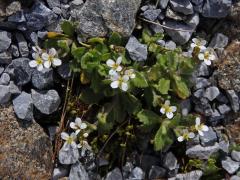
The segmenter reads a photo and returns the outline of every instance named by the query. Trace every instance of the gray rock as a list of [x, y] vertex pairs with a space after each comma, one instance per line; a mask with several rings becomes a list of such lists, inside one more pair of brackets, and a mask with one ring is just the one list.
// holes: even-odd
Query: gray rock
[[62, 64], [62, 65], [58, 67], [57, 71], [60, 76], [64, 79], [66, 80], [70, 79], [72, 75], [71, 70], [68, 63], [66, 63]]
[[39, 92], [32, 89], [31, 92], [34, 106], [42, 113], [47, 115], [51, 114], [57, 110], [60, 104], [60, 98], [58, 92], [54, 90], [43, 91], [39, 91]]
[[61, 178], [68, 176], [69, 172], [67, 168], [63, 167], [56, 167], [58, 168], [54, 168], [52, 178], [52, 180], [59, 180]]
[[54, 141], [56, 133], [57, 133], [58, 126], [51, 126], [47, 127], [49, 135], [51, 141]]
[[149, 172], [149, 177], [148, 175], [149, 179], [158, 179], [166, 177], [166, 169], [163, 168], [158, 166], [152, 166]]
[[6, 72], [13, 78], [16, 85], [21, 86], [26, 84], [30, 82], [31, 80], [32, 73], [33, 69], [29, 66], [29, 61], [31, 61], [27, 58], [18, 58], [14, 60], [13, 60], [11, 64], [9, 64], [5, 71]]
[[18, 58], [20, 54], [17, 46], [15, 45], [11, 45], [10, 50], [11, 48], [12, 56], [17, 58], [17, 56]]
[[172, 152], [170, 152], [166, 154], [163, 159], [163, 167], [164, 167], [169, 170], [172, 171], [170, 170], [174, 170], [179, 167], [178, 166], [177, 160], [175, 156]]
[[17, 95], [21, 94], [21, 88], [16, 85], [14, 85], [16, 84], [12, 81], [11, 80], [9, 84], [10, 92], [12, 95]]
[[157, 40], [157, 42], [156, 43], [161, 46], [165, 47], [166, 42], [163, 40]]
[[201, 170], [194, 170], [196, 171], [192, 171], [184, 174], [177, 174], [176, 177], [170, 178], [167, 180], [198, 180], [202, 177], [203, 173]]
[[33, 44], [38, 44], [38, 36], [36, 32], [32, 32], [29, 37], [29, 38]]
[[33, 103], [31, 95], [25, 92], [23, 92], [13, 100], [13, 107], [16, 114], [18, 118], [24, 120], [28, 121], [32, 121], [33, 119]]
[[192, 3], [196, 5], [201, 4], [205, 1], [203, 0], [191, 0]]
[[19, 11], [16, 13], [8, 17], [8, 21], [11, 22], [18, 23], [22, 23], [26, 22], [26, 19], [24, 15], [24, 11], [22, 10], [20, 11]]
[[210, 86], [210, 81], [209, 83], [208, 79], [204, 78], [200, 77], [202, 78], [196, 78], [195, 87], [196, 90], [199, 89], [205, 88], [209, 86]]
[[9, 47], [12, 41], [11, 38], [11, 33], [10, 33], [6, 31], [0, 31], [0, 52], [2, 52], [6, 51]]
[[9, 86], [1, 85], [0, 86], [0, 105], [5, 105], [6, 104], [10, 101], [11, 97], [10, 89]]
[[226, 92], [229, 100], [231, 104], [231, 106], [234, 112], [240, 111], [239, 110], [239, 98], [235, 92], [234, 90], [227, 90]]
[[193, 14], [194, 10], [193, 12], [193, 7], [190, 1], [188, 0], [170, 0], [170, 2], [171, 6], [174, 11], [182, 13], [186, 15]]
[[48, 32], [46, 31], [38, 31], [37, 34], [38, 38], [43, 40], [44, 39], [46, 38]]
[[206, 98], [202, 97], [202, 99], [201, 97], [199, 102], [199, 99], [196, 103], [195, 101], [195, 108], [194, 108], [196, 112], [198, 112], [204, 114], [206, 116], [211, 116], [213, 112], [213, 111], [210, 104], [209, 105], [209, 100]]
[[228, 105], [224, 104], [219, 106], [218, 105], [218, 109], [221, 114], [226, 114], [231, 111], [231, 109]]
[[211, 102], [212, 101], [219, 95], [220, 95], [220, 93], [219, 89], [215, 86], [210, 86], [212, 87], [208, 87], [205, 92], [204, 95], [204, 97], [208, 98]]
[[128, 52], [132, 60], [139, 61], [145, 61], [147, 58], [148, 53], [147, 49], [147, 45], [143, 44], [142, 44], [133, 36], [132, 35], [129, 39], [127, 44], [126, 45], [126, 49]]
[[221, 115], [218, 111], [217, 109], [214, 109], [211, 114], [209, 120], [208, 120], [212, 126], [216, 126], [216, 125], [221, 123], [224, 118], [224, 115]]
[[227, 158], [221, 161], [222, 167], [230, 174], [234, 174], [239, 168], [239, 162], [234, 161], [229, 157], [227, 157]]
[[224, 140], [220, 141], [219, 143], [220, 151], [221, 149], [224, 153], [228, 154], [229, 152], [229, 142], [228, 142]]
[[145, 176], [145, 174], [141, 168], [139, 167], [135, 167], [132, 171], [129, 177], [129, 180], [143, 180]]
[[217, 98], [217, 100], [218, 102], [226, 104], [230, 102], [229, 101], [226, 96], [222, 93], [220, 93], [220, 94]]
[[187, 100], [183, 100], [180, 104], [181, 110], [181, 112], [183, 116], [187, 116], [191, 110], [192, 106], [191, 104], [191, 100], [189, 99], [185, 99]]
[[32, 83], [35, 88], [40, 89], [38, 90], [46, 89], [50, 88], [53, 84], [54, 81], [53, 76], [53, 71], [50, 67], [50, 69], [44, 68], [46, 69], [41, 70], [43, 71], [34, 70], [32, 76]]
[[217, 152], [220, 148], [218, 143], [216, 143], [212, 146], [204, 147], [200, 145], [196, 145], [191, 147], [188, 149], [187, 148], [186, 155], [191, 158], [207, 159], [212, 155]]
[[215, 141], [216, 143], [218, 139], [217, 138], [216, 132], [211, 128], [213, 127], [209, 127], [209, 130], [205, 132], [204, 131], [204, 136], [200, 136], [201, 145], [205, 147], [207, 146], [211, 146], [215, 144]]
[[15, 35], [18, 45], [19, 51], [22, 57], [28, 57], [29, 55], [29, 51], [27, 42], [24, 37], [21, 33], [16, 33], [16, 35]]
[[222, 18], [227, 16], [230, 12], [231, 7], [232, 3], [232, 0], [206, 0], [205, 5], [204, 3], [202, 15], [205, 17], [214, 18]]
[[89, 180], [89, 177], [87, 172], [84, 167], [81, 163], [81, 162], [78, 161], [78, 162], [72, 165], [71, 168], [69, 176], [69, 180]]
[[3, 73], [0, 78], [0, 85], [8, 85], [10, 81], [10, 77], [7, 73]]
[[203, 97], [204, 93], [204, 89], [199, 89], [193, 93], [194, 97], [201, 99], [199, 98]]
[[232, 175], [234, 176], [231, 176], [230, 180], [240, 180], [240, 177], [236, 175]]
[[231, 156], [233, 160], [240, 162], [240, 152], [238, 151], [233, 150], [231, 153]]
[[160, 0], [159, 3], [160, 7], [163, 9], [165, 9], [167, 6], [169, 2], [169, 0]]
[[166, 17], [177, 21], [185, 21], [187, 18], [187, 16], [176, 12], [174, 11], [169, 7], [166, 9]]
[[[154, 24], [150, 24], [149, 26], [151, 30], [152, 30], [154, 34], [157, 33], [163, 33], [164, 31], [164, 30], [161, 26]], [[159, 22], [157, 19], [155, 22], [159, 23]]]
[[227, 46], [228, 44], [229, 38], [223, 34], [222, 33], [219, 33], [215, 34], [211, 41], [209, 45], [209, 47], [211, 47], [215, 49], [219, 48], [223, 48]]
[[132, 163], [130, 162], [126, 162], [126, 163], [122, 168], [122, 170], [123, 178], [126, 179], [128, 178], [134, 167]]
[[106, 176], [105, 180], [123, 180], [122, 174], [119, 168], [115, 168], [115, 169], [109, 172]]
[[172, 41], [167, 41], [165, 45], [165, 48], [171, 50], [172, 50], [176, 49], [176, 43]]
[[200, 14], [196, 13], [187, 17], [189, 18], [186, 20], [186, 24], [187, 24], [191, 27], [195, 29], [198, 25], [200, 21], [199, 15]]
[[52, 9], [55, 7], [60, 7], [60, 0], [47, 0], [47, 2], [48, 6]]
[[202, 62], [203, 63], [200, 63], [197, 69], [197, 76], [201, 76], [206, 77], [210, 75], [208, 64], [207, 66], [206, 63]]
[[53, 9], [52, 9], [55, 14], [60, 15], [62, 14], [62, 10], [58, 7], [53, 7]]
[[58, 16], [54, 13], [42, 3], [38, 1], [34, 3], [34, 4], [29, 12], [25, 13], [25, 15], [27, 22], [28, 29], [35, 31], [37, 30], [41, 30], [42, 28], [47, 26], [51, 24], [56, 21], [57, 17]]
[[71, 164], [75, 164], [78, 160], [80, 156], [79, 155], [79, 150], [76, 148], [71, 148], [73, 147], [69, 145], [67, 146], [68, 147], [64, 146], [60, 149], [58, 159], [59, 157], [59, 161], [61, 164], [65, 164], [67, 165]]
[[12, 61], [12, 56], [10, 52], [9, 51], [5, 51], [5, 52], [0, 53], [0, 64], [6, 65], [11, 63]]
[[143, 17], [151, 21], [155, 21], [158, 17], [161, 12], [161, 9], [151, 9], [144, 11], [143, 16]]
[[4, 71], [4, 67], [1, 67], [0, 65], [0, 76]]
[[170, 28], [164, 28], [164, 29], [166, 32], [172, 39], [176, 43], [181, 45], [186, 43], [190, 39], [192, 34], [194, 30], [191, 26], [187, 25], [184, 23], [175, 21], [168, 19], [164, 21], [163, 24], [164, 25]]

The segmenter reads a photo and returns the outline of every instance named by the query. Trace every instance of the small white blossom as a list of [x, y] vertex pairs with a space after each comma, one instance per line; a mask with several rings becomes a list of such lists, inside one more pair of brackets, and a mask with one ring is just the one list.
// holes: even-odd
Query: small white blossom
[[200, 52], [205, 50], [207, 48], [205, 46], [207, 42], [206, 41], [206, 40], [199, 38], [194, 38], [192, 39], [193, 43], [191, 43], [191, 48], [193, 49], [197, 48]]
[[128, 76], [129, 78], [134, 79], [136, 76], [136, 74], [135, 74], [133, 69], [128, 69], [130, 70], [125, 70], [124, 74]]
[[205, 134], [202, 132], [206, 131], [205, 132], [209, 130], [208, 126], [207, 126], [203, 124], [201, 124], [201, 121], [199, 117], [197, 117], [195, 121], [195, 128], [198, 132], [199, 135], [202, 136]]
[[83, 122], [82, 122], [81, 118], [78, 118], [78, 116], [75, 120], [75, 122], [71, 122], [70, 125], [71, 128], [75, 130], [76, 135], [78, 135], [80, 131], [86, 129], [87, 128], [87, 124]]
[[117, 73], [115, 72], [119, 72], [122, 71], [122, 66], [120, 65], [122, 61], [122, 57], [118, 57], [116, 61], [115, 63], [115, 61], [111, 59], [107, 60], [106, 65], [107, 63], [107, 67], [108, 66], [112, 69], [109, 71], [109, 75], [113, 75]]
[[128, 83], [129, 77], [126, 75], [124, 75], [122, 76], [118, 74], [115, 74], [111, 76], [111, 81], [113, 82], [109, 85], [114, 89], [119, 88], [124, 91], [127, 91], [128, 90], [128, 86], [127, 81]]
[[200, 60], [204, 60], [204, 63], [207, 65], [211, 65], [211, 61], [212, 61], [216, 59], [216, 55], [215, 57], [213, 49], [209, 48], [204, 51], [205, 52], [199, 53], [198, 57]]
[[90, 145], [89, 145], [87, 141], [84, 140], [80, 142], [77, 146], [77, 147], [81, 149], [81, 156], [84, 156], [86, 151], [89, 150], [90, 151], [92, 149]]
[[44, 61], [44, 67], [49, 68], [52, 66], [57, 67], [55, 66], [59, 66], [63, 63], [62, 62], [59, 58], [55, 57], [57, 56], [57, 52], [55, 48], [51, 48], [48, 52], [47, 54], [46, 52], [42, 54], [42, 58]]
[[41, 57], [42, 49], [37, 46], [33, 46], [32, 48], [34, 52], [33, 51], [32, 56], [34, 60], [32, 60], [29, 62], [29, 66], [32, 68], [37, 68], [38, 71], [42, 71], [44, 68], [43, 64], [44, 62], [42, 58]]
[[75, 142], [77, 137], [75, 133], [71, 133], [70, 137], [69, 134], [65, 133], [67, 132], [63, 132], [61, 133], [61, 137], [64, 141], [65, 140], [64, 146], [65, 148], [69, 148], [69, 144], [72, 148], [77, 148], [77, 146], [76, 142]]
[[177, 107], [175, 106], [170, 106], [170, 101], [168, 100], [166, 100], [164, 104], [161, 108], [160, 111], [162, 114], [166, 114], [166, 115], [168, 119], [172, 119], [174, 115], [173, 113], [177, 111]]
[[189, 132], [186, 130], [184, 130], [183, 135], [178, 137], [177, 139], [180, 143], [181, 142], [185, 140], [186, 140], [186, 141], [195, 137], [195, 134], [193, 132]]

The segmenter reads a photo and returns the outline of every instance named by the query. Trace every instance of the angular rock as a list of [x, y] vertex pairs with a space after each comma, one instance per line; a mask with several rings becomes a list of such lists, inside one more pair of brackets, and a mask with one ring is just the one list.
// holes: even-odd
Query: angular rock
[[11, 94], [14, 95], [19, 95], [21, 92], [21, 88], [16, 85], [15, 84], [13, 81], [10, 81], [9, 85], [10, 91]]
[[230, 180], [240, 180], [240, 177], [236, 175], [232, 175], [234, 176], [231, 176]]
[[209, 47], [211, 47], [215, 49], [219, 48], [223, 48], [227, 46], [228, 44], [229, 38], [223, 34], [221, 33], [216, 33], [212, 39], [209, 45]]
[[152, 166], [149, 172], [149, 177], [148, 175], [149, 179], [158, 179], [166, 177], [166, 169], [163, 168], [158, 166]]
[[190, 99], [185, 99], [187, 100], [182, 101], [180, 105], [181, 109], [181, 112], [183, 116], [187, 116], [191, 110], [192, 106], [191, 101]]
[[10, 33], [6, 31], [0, 31], [0, 52], [2, 52], [6, 51], [9, 47], [12, 41], [11, 38], [11, 33]]
[[133, 164], [130, 162], [126, 162], [126, 163], [122, 168], [122, 172], [124, 180], [125, 179], [127, 179], [134, 168]]
[[220, 141], [219, 143], [220, 151], [221, 149], [224, 153], [228, 154], [229, 152], [229, 142], [224, 140]]
[[90, 180], [87, 172], [84, 167], [81, 163], [81, 162], [78, 161], [78, 162], [72, 165], [71, 168], [69, 176], [69, 180]]
[[172, 20], [181, 21], [185, 21], [187, 18], [187, 16], [176, 12], [174, 11], [169, 7], [166, 9], [166, 17], [172, 19]]
[[51, 179], [52, 167], [52, 160], [53, 154], [52, 150], [53, 148], [51, 142], [48, 137], [45, 133], [43, 129], [34, 121], [26, 124], [25, 122], [19, 121], [15, 118], [13, 108], [9, 107], [0, 109], [0, 147], [1, 156], [0, 167], [0, 177], [3, 179]]
[[25, 93], [27, 92], [22, 92], [21, 94], [14, 99], [13, 100], [13, 107], [16, 114], [18, 118], [24, 120], [28, 121], [32, 121], [33, 119], [33, 103], [32, 99], [31, 94]]
[[46, 89], [50, 88], [53, 84], [54, 81], [53, 76], [53, 71], [50, 67], [49, 69], [46, 68], [41, 71], [35, 70], [34, 70], [32, 74], [32, 83], [34, 87], [40, 90], [45, 89]]
[[69, 170], [65, 167], [56, 167], [58, 168], [54, 168], [52, 178], [52, 180], [59, 180], [61, 178], [68, 176], [69, 172]]
[[64, 146], [60, 149], [58, 158], [60, 163], [63, 164], [69, 165], [70, 164], [76, 164], [74, 163], [78, 162], [79, 156], [80, 158], [79, 151], [77, 148], [71, 148], [73, 147], [69, 145], [68, 147]]
[[129, 177], [129, 179], [134, 180], [144, 180], [145, 174], [141, 168], [139, 167], [135, 167], [132, 171]]
[[59, 67], [58, 67], [57, 71], [58, 73], [63, 79], [68, 80], [70, 78], [71, 78], [72, 75], [71, 70], [68, 63], [65, 63], [63, 64]]
[[170, 152], [168, 153], [164, 156], [163, 162], [163, 166], [167, 169], [171, 171], [172, 170], [174, 170], [179, 167], [178, 166], [177, 160], [175, 156], [172, 152]]
[[7, 73], [3, 73], [0, 78], [0, 85], [8, 85], [10, 82], [10, 77]]
[[48, 128], [47, 126], [49, 136], [52, 142], [53, 141], [54, 141], [56, 133], [57, 133], [58, 126], [49, 126]]
[[10, 52], [9, 51], [5, 51], [5, 52], [0, 53], [0, 64], [7, 65], [11, 63], [12, 61], [12, 56]]
[[205, 88], [209, 86], [210, 86], [210, 81], [209, 83], [208, 79], [204, 78], [196, 78], [195, 87], [196, 90], [199, 89]]
[[231, 153], [231, 156], [233, 160], [240, 162], [240, 152], [238, 151], [233, 150]]
[[204, 95], [204, 96], [210, 100], [211, 101], [213, 101], [219, 94], [220, 96], [220, 93], [219, 89], [215, 86], [210, 86], [212, 87], [208, 87], [205, 92]]
[[204, 89], [199, 89], [193, 93], [194, 97], [199, 98], [199, 99], [204, 96], [204, 92], [205, 94]]
[[221, 161], [222, 167], [230, 174], [234, 174], [239, 168], [239, 162], [234, 161], [229, 157], [227, 157], [227, 158]]
[[194, 170], [196, 171], [192, 171], [184, 174], [177, 174], [176, 177], [170, 178], [167, 180], [197, 180], [201, 179], [201, 178], [203, 174], [204, 173], [200, 170]]
[[105, 180], [114, 180], [118, 179], [119, 180], [123, 180], [122, 174], [119, 168], [115, 168], [115, 169], [109, 172], [106, 176]]
[[0, 105], [5, 105], [6, 104], [10, 101], [11, 97], [10, 89], [9, 86], [1, 85], [0, 86]]
[[193, 12], [193, 7], [190, 1], [188, 0], [170, 0], [170, 2], [171, 6], [174, 11], [182, 13], [186, 15], [193, 14], [194, 10]]
[[231, 104], [231, 106], [234, 112], [240, 111], [239, 110], [239, 98], [237, 94], [236, 94], [234, 90], [227, 90], [226, 93], [227, 91], [227, 95], [229, 100]]
[[148, 53], [147, 49], [147, 45], [143, 44], [142, 44], [133, 36], [132, 35], [129, 39], [127, 44], [126, 45], [126, 49], [128, 52], [132, 60], [139, 61], [145, 61], [147, 58]]
[[143, 16], [143, 17], [151, 21], [155, 21], [158, 17], [161, 12], [161, 9], [151, 9], [144, 11]]
[[18, 23], [22, 23], [26, 22], [26, 19], [24, 15], [24, 11], [22, 10], [20, 11], [19, 11], [16, 13], [8, 17], [8, 21], [11, 22]]
[[218, 106], [218, 109], [221, 114], [226, 114], [231, 111], [231, 108], [225, 104]]
[[207, 64], [203, 62], [201, 63], [200, 63], [197, 69], [197, 76], [201, 76], [205, 77], [210, 75], [210, 73], [208, 65], [205, 65]]
[[4, 17], [9, 16], [21, 10], [21, 3], [18, 1], [12, 1], [14, 2], [8, 1], [2, 1], [2, 3], [0, 5], [0, 18], [6, 18]]
[[0, 65], [0, 76], [4, 71], [4, 67], [1, 67]]
[[218, 139], [217, 138], [216, 132], [214, 131], [212, 127], [209, 127], [209, 130], [205, 132], [204, 131], [204, 136], [200, 136], [201, 145], [205, 147], [207, 146], [211, 146], [215, 144], [215, 141], [216, 143]]
[[219, 148], [219, 144], [217, 143], [216, 143], [212, 146], [204, 147], [200, 145], [196, 145], [191, 147], [188, 149], [187, 148], [186, 155], [191, 158], [207, 159], [212, 155], [217, 152], [218, 152]]
[[47, 3], [48, 5], [51, 9], [55, 7], [60, 7], [60, 0], [47, 0]]
[[29, 51], [27, 42], [24, 37], [21, 33], [16, 33], [16, 37], [15, 35], [18, 44], [18, 48], [20, 53], [22, 57], [28, 57], [29, 55]]
[[18, 58], [20, 54], [17, 46], [15, 45], [11, 45], [10, 49], [11, 49], [12, 56], [17, 58], [17, 56]]
[[195, 29], [198, 25], [200, 21], [199, 15], [200, 14], [196, 13], [187, 17], [189, 18], [186, 20], [186, 24]]
[[165, 9], [167, 6], [169, 2], [169, 0], [160, 0], [159, 3], [160, 7], [163, 9]]
[[230, 12], [230, 11], [232, 4], [232, 0], [206, 0], [205, 5], [204, 3], [202, 15], [205, 17], [214, 18], [222, 18], [227, 16]]
[[221, 123], [224, 118], [224, 115], [221, 115], [218, 111], [217, 109], [214, 109], [211, 114], [208, 120], [212, 126], [215, 126]]
[[59, 96], [58, 92], [54, 90], [42, 91], [36, 91], [33, 89], [32, 88], [31, 92], [34, 106], [42, 113], [47, 115], [51, 114], [57, 110], [59, 106], [61, 101]]
[[165, 48], [171, 50], [172, 50], [176, 49], [176, 43], [172, 41], [167, 41], [165, 45]]

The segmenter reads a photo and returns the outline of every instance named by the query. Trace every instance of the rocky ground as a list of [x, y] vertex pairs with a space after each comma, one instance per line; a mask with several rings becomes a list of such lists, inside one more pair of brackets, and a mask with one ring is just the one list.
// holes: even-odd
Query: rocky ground
[[[32, 47], [42, 43], [48, 31], [61, 32], [60, 23], [64, 20], [78, 21], [77, 31], [81, 40], [95, 36], [106, 36], [112, 31], [117, 32], [129, 39], [126, 48], [131, 58], [137, 61], [143, 61], [147, 59], [148, 52], [145, 46], [131, 35], [141, 27], [148, 26], [155, 33], [161, 32], [167, 34], [168, 40], [158, 42], [166, 48], [174, 49], [181, 44], [184, 48], [192, 36], [201, 36], [209, 42], [209, 46], [215, 49], [219, 58], [211, 68], [202, 62], [193, 74], [192, 81], [193, 85], [192, 96], [188, 99], [181, 102], [182, 113], [187, 114], [191, 112], [201, 114], [206, 121], [211, 126], [209, 130], [204, 136], [196, 137], [193, 142], [187, 144], [186, 157], [205, 160], [217, 153], [221, 155], [221, 172], [227, 179], [236, 180], [240, 179], [240, 151], [229, 149], [231, 144], [240, 144], [239, 130], [240, 92], [240, 55], [239, 51], [240, 45], [240, 2], [228, 0], [160, 0], [156, 1], [126, 0], [119, 1], [115, 0], [48, 0], [44, 1], [38, 0], [0, 1], [0, 106], [0, 145], [0, 179], [59, 179], [67, 177], [71, 180], [79, 179], [83, 180], [94, 179], [116, 180], [127, 179], [131, 180], [168, 178], [173, 179], [200, 179], [204, 173], [200, 168], [185, 174], [179, 173], [181, 157], [177, 155], [173, 146], [160, 153], [129, 154], [129, 161], [121, 168], [114, 168], [102, 177], [93, 170], [95, 168], [94, 155], [90, 153], [86, 164], [71, 159], [68, 154], [60, 151], [59, 158], [62, 163], [53, 163], [53, 144], [58, 127], [58, 123], [64, 100], [64, 92], [67, 80], [72, 76], [68, 62], [55, 69], [50, 68], [40, 72], [30, 67], [29, 62], [32, 58]], [[102, 167], [107, 162], [101, 160]]]

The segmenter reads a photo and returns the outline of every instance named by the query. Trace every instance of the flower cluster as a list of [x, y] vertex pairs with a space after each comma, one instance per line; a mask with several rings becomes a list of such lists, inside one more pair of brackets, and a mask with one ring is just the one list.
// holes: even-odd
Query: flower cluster
[[[87, 150], [91, 150], [91, 146], [88, 143], [86, 139], [88, 137], [88, 133], [86, 132], [87, 126], [87, 124], [81, 120], [82, 119], [77, 117], [75, 120], [75, 122], [71, 122], [70, 125], [70, 127], [76, 132], [71, 133], [70, 135], [65, 132], [63, 132], [61, 133], [61, 137], [64, 141], [65, 139], [64, 148], [67, 149], [71, 146], [73, 148], [77, 148], [81, 149], [81, 154], [83, 157], [86, 151]], [[78, 144], [77, 145], [77, 140], [80, 143]]]
[[124, 91], [126, 91], [130, 88], [128, 86], [128, 82], [130, 79], [134, 79], [136, 76], [133, 69], [126, 69], [121, 66], [122, 59], [121, 55], [120, 57], [118, 57], [116, 61], [115, 61], [111, 59], [107, 60], [106, 65], [111, 68], [109, 71], [109, 75], [112, 82], [111, 82], [110, 86], [114, 89], [119, 88]]
[[213, 49], [208, 47], [207, 49], [206, 44], [207, 44], [206, 40], [195, 38], [192, 39], [191, 48], [191, 52], [195, 54], [197, 54], [199, 60], [203, 60], [205, 64], [209, 66], [210, 64], [211, 66], [212, 60], [213, 62], [216, 58], [216, 57], [215, 53]]
[[57, 52], [55, 48], [52, 48], [47, 51], [45, 51], [39, 47], [38, 46], [34, 46], [33, 48], [32, 46], [33, 51], [32, 56], [34, 60], [33, 60], [29, 62], [29, 66], [33, 68], [37, 68], [38, 71], [42, 71], [45, 68], [50, 68], [51, 66], [54, 67], [59, 66], [63, 63], [62, 62], [58, 57], [57, 59]]

